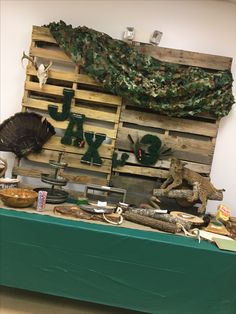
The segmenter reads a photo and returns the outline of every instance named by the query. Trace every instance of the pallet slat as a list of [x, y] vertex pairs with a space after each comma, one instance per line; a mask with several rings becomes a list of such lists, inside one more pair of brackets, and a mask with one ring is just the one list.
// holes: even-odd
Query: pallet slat
[[133, 129], [126, 127], [120, 127], [119, 132], [117, 136], [116, 147], [120, 149], [127, 150], [131, 150], [131, 146], [130, 141], [127, 140], [127, 135], [130, 134], [134, 139], [137, 135], [140, 139], [147, 133], [158, 136], [162, 141], [166, 145], [171, 147], [174, 150], [179, 150], [185, 152], [189, 152], [207, 154], [213, 154], [214, 148], [214, 143], [210, 140], [205, 141], [205, 140], [194, 139], [168, 135], [152, 132], [148, 132], [141, 130]]
[[[103, 86], [101, 84], [97, 82], [92, 78], [91, 78], [84, 74], [76, 73], [73, 71], [68, 71], [56, 70], [52, 68], [51, 68], [48, 73], [48, 77], [52, 79], [54, 79], [71, 82], [75, 82], [81, 84], [90, 85], [99, 87]], [[35, 68], [30, 65], [27, 68], [27, 72], [25, 72], [29, 75], [36, 76], [37, 74]]]
[[32, 40], [35, 41], [40, 41], [44, 42], [53, 43], [57, 44], [56, 40], [53, 37], [50, 32], [48, 28], [44, 27], [37, 26], [33, 26], [32, 36]]
[[147, 167], [139, 166], [131, 165], [133, 166], [127, 165], [123, 166], [125, 167], [121, 167], [116, 169], [116, 173], [125, 173], [134, 175], [150, 177], [155, 178], [167, 178], [168, 174], [168, 170], [164, 170], [160, 169]]
[[51, 61], [58, 61], [65, 62], [70, 64], [74, 64], [69, 56], [66, 55], [63, 51], [58, 49], [56, 50], [51, 50], [43, 48], [36, 47], [32, 47], [30, 50], [30, 55], [34, 57], [38, 57], [50, 60]]
[[[100, 133], [105, 134], [108, 138], [115, 139], [116, 137], [116, 130], [109, 130], [109, 129], [93, 125], [89, 125], [85, 123], [83, 124], [83, 128], [84, 132], [89, 132]], [[59, 129], [66, 130], [68, 126], [69, 122], [67, 121], [56, 121], [51, 118], [47, 118], [47, 119], [54, 127]]]
[[[83, 104], [76, 106], [72, 104], [71, 108], [71, 112], [80, 114], [84, 114], [87, 118], [110, 122], [117, 123], [118, 123], [119, 119], [119, 118], [116, 113], [113, 113], [101, 111], [94, 109], [100, 107], [98, 106], [95, 107], [91, 105], [90, 108], [83, 108]], [[24, 104], [21, 105], [27, 108], [29, 108], [36, 109], [48, 112], [48, 105], [52, 105], [52, 102], [48, 101], [29, 98], [27, 104], [22, 103]], [[55, 103], [56, 106], [58, 106], [58, 110], [60, 111], [62, 107], [62, 103]]]
[[[109, 181], [106, 179], [95, 177], [90, 176], [92, 175], [73, 175], [65, 172], [61, 172], [61, 176], [68, 180], [68, 183], [85, 184], [92, 184], [106, 185]], [[32, 168], [25, 168], [21, 166], [17, 167], [15, 166], [12, 171], [13, 175], [19, 175], [24, 177], [35, 178], [41, 178], [41, 176], [42, 170], [40, 170]], [[51, 174], [55, 173], [53, 172], [49, 170], [48, 169], [46, 173]]]
[[[49, 164], [49, 160], [57, 160], [58, 158], [58, 152], [54, 151], [47, 150], [43, 150], [40, 154], [33, 154], [33, 153], [27, 156], [27, 160], [37, 163]], [[69, 165], [66, 167], [71, 168], [88, 169], [87, 165], [80, 162], [82, 155], [68, 153], [64, 153], [63, 156], [63, 161], [67, 163]], [[113, 162], [109, 159], [103, 159], [103, 161], [102, 166], [97, 167], [99, 166], [90, 165], [90, 171], [106, 173], [110, 173], [111, 167], [111, 162]]]
[[[67, 145], [61, 144], [61, 137], [57, 136], [54, 136], [48, 140], [44, 145], [43, 148], [50, 150], [60, 151], [65, 152], [71, 153], [78, 154], [78, 155], [83, 154], [86, 152], [87, 148], [86, 146], [83, 148], [78, 148], [71, 145]], [[98, 152], [102, 158], [107, 158], [111, 159], [113, 152], [113, 145], [106, 144], [102, 144], [99, 148]]]
[[[121, 105], [121, 98], [117, 96], [107, 94], [84, 90], [75, 90], [75, 99], [94, 102], [99, 103], [110, 105]], [[28, 91], [32, 91], [37, 92], [43, 95], [48, 95], [46, 94], [52, 95], [63, 96], [63, 93], [64, 87], [53, 85], [45, 84], [42, 89], [37, 82], [27, 81], [25, 84], [25, 89]]]
[[143, 126], [144, 125], [147, 127], [151, 127], [164, 129], [170, 131], [175, 131], [201, 135], [215, 137], [217, 133], [218, 127], [217, 123], [211, 123], [189, 119], [176, 118], [168, 117], [160, 115], [154, 113], [140, 112], [136, 110], [129, 110], [123, 108], [121, 115], [121, 121], [124, 122], [131, 123]]
[[208, 54], [194, 52], [175, 49], [166, 48], [160, 47], [154, 47], [151, 45], [142, 45], [135, 48], [142, 53], [149, 55], [161, 61], [169, 62], [174, 63], [193, 66], [217, 70], [227, 70], [231, 68], [232, 58], [228, 57], [219, 56]]
[[[74, 82], [77, 80], [77, 76], [75, 72], [73, 71], [67, 72], [69, 71], [57, 71], [53, 69], [50, 69], [48, 73], [48, 77], [54, 79], [66, 81], [70, 82]], [[31, 66], [28, 66], [27, 68], [27, 72], [25, 72], [29, 75], [35, 76], [37, 75], [36, 72], [35, 68]]]
[[[210, 165], [208, 165], [197, 163], [191, 162], [187, 162], [187, 168], [188, 168], [194, 171], [204, 174], [209, 174], [210, 172]], [[166, 159], [159, 159], [154, 166], [153, 164], [151, 168], [155, 168], [168, 169], [170, 165], [170, 161]], [[135, 156], [134, 153], [129, 153], [129, 157], [127, 161], [127, 165], [128, 164], [140, 165]], [[117, 154], [118, 154], [118, 158], [120, 158], [123, 152], [122, 151], [118, 151]], [[125, 165], [124, 167], [126, 167]], [[118, 171], [117, 169], [116, 171]]]
[[120, 97], [119, 96], [109, 95], [111, 94], [100, 93], [84, 90], [76, 90], [75, 93], [75, 98], [80, 100], [93, 101], [94, 101], [105, 104], [116, 105], [120, 106], [122, 102]]

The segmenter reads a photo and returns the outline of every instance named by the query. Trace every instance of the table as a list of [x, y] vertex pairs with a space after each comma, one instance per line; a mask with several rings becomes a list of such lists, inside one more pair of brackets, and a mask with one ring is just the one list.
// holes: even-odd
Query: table
[[199, 244], [197, 240], [176, 235], [145, 231], [57, 218], [0, 208], [0, 281], [1, 285], [86, 301], [135, 310], [148, 313], [183, 314], [215, 313], [230, 314], [236, 313], [236, 254], [228, 251], [221, 251], [213, 244], [203, 241]]

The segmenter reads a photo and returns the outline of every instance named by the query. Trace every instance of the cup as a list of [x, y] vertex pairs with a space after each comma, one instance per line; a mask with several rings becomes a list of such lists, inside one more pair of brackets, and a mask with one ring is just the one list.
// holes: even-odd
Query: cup
[[36, 209], [39, 211], [40, 211], [44, 210], [46, 202], [47, 196], [47, 191], [38, 191], [37, 207]]

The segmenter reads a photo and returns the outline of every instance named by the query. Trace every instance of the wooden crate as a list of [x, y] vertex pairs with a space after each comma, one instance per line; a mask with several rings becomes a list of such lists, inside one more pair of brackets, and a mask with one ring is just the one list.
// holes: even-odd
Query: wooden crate
[[[152, 166], [144, 166], [137, 161], [127, 136], [129, 133], [134, 139], [138, 136], [140, 139], [146, 134], [150, 134], [158, 136], [162, 142], [173, 150], [175, 156], [187, 163], [189, 168], [198, 172], [206, 176], [210, 175], [212, 161], [218, 129], [219, 121], [209, 116], [203, 116], [188, 118], [180, 118], [168, 117], [151, 111], [138, 108], [128, 101], [123, 101], [119, 126], [116, 144], [116, 150], [119, 157], [125, 152], [129, 152], [129, 158], [125, 166], [114, 170], [111, 181], [112, 185], [122, 187], [128, 189], [127, 198], [128, 202], [137, 204], [141, 201], [147, 201], [148, 197], [151, 196], [153, 188], [158, 187], [167, 176], [170, 163], [169, 159], [162, 159]], [[179, 50], [156, 47], [148, 45], [140, 45], [136, 47], [140, 52], [150, 55], [163, 61], [194, 66], [216, 70], [231, 69], [232, 58], [210, 55]]]
[[[53, 169], [48, 168], [48, 163], [50, 159], [58, 160], [59, 152], [63, 152], [63, 161], [68, 162], [68, 168], [60, 174], [69, 180], [72, 183], [86, 184], [90, 183], [106, 185], [110, 179], [112, 160], [112, 156], [116, 139], [121, 107], [121, 98], [104, 92], [99, 84], [81, 72], [78, 66], [73, 63], [70, 59], [58, 46], [47, 28], [33, 26], [32, 41], [30, 49], [30, 56], [36, 58], [38, 64], [42, 62], [46, 64], [52, 61], [53, 65], [49, 72], [49, 77], [46, 85], [40, 90], [35, 69], [30, 62], [27, 67], [24, 96], [22, 103], [22, 111], [31, 111], [39, 113], [47, 118], [48, 121], [55, 127], [57, 134], [50, 139], [43, 147], [42, 153], [38, 154], [30, 154], [27, 159], [17, 160], [13, 169], [13, 175], [19, 175], [26, 177], [40, 178], [41, 172], [51, 173]], [[72, 101], [71, 112], [82, 114], [86, 116], [83, 128], [85, 132], [90, 131], [96, 133], [103, 133], [107, 136], [105, 143], [100, 146], [98, 150], [103, 162], [101, 166], [89, 165], [80, 162], [81, 158], [87, 149], [87, 142], [84, 148], [78, 148], [73, 146], [61, 144], [61, 137], [68, 125], [69, 120], [63, 121], [57, 121], [51, 118], [48, 114], [48, 104], [56, 104], [61, 111], [63, 99], [63, 88], [69, 88], [74, 90], [74, 97]]]

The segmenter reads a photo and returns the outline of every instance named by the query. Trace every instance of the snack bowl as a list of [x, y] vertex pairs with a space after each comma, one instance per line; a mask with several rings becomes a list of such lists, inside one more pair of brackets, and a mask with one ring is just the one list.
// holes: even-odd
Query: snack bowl
[[22, 208], [31, 206], [36, 200], [38, 195], [35, 191], [29, 189], [15, 188], [7, 188], [9, 189], [4, 189], [0, 190], [0, 197], [5, 205], [12, 207]]

